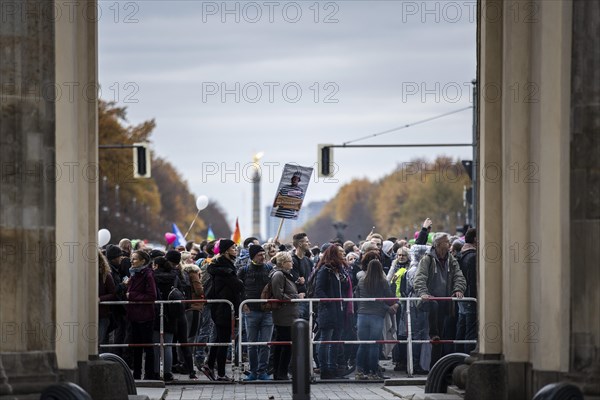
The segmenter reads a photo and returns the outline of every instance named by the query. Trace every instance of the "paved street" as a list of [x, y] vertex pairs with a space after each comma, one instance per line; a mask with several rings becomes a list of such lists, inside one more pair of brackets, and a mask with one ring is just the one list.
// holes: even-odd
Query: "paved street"
[[[188, 385], [167, 386], [168, 392], [165, 400], [198, 400], [202, 399], [221, 400], [247, 400], [292, 399], [292, 384], [248, 384]], [[377, 400], [382, 399], [397, 399], [402, 398], [383, 387], [382, 383], [330, 383], [326, 384], [315, 384], [311, 386], [311, 400], [338, 399], [342, 400], [349, 399]], [[396, 390], [397, 386], [391, 389]]]
[[[189, 381], [185, 375], [175, 374], [177, 381], [166, 386], [167, 392], [166, 397], [161, 390], [160, 395], [148, 393], [153, 400], [162, 398], [168, 400], [201, 400], [205, 399], [218, 400], [269, 400], [292, 399], [292, 386], [290, 382], [278, 384], [273, 382], [265, 383], [258, 382], [246, 383], [217, 383], [209, 382], [203, 374], [199, 373], [199, 380]], [[362, 399], [366, 400], [387, 399], [420, 399], [419, 395], [423, 395], [425, 376], [418, 376], [412, 379], [408, 379], [406, 373], [402, 371], [394, 371], [394, 363], [390, 360], [381, 360], [380, 365], [385, 369], [384, 374], [395, 380], [403, 380], [403, 386], [384, 386], [383, 381], [376, 382], [354, 381], [354, 373], [350, 374], [347, 380], [330, 381], [326, 383], [318, 382], [311, 385], [311, 400], [337, 399], [342, 400]], [[233, 376], [230, 363], [227, 367], [228, 376]], [[146, 382], [138, 381], [140, 387]]]

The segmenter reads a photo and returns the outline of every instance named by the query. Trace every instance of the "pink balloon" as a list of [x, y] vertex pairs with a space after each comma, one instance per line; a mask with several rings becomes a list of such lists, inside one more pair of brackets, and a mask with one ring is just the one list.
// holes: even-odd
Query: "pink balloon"
[[168, 244], [172, 244], [176, 239], [176, 235], [174, 233], [168, 232], [164, 235], [166, 241]]

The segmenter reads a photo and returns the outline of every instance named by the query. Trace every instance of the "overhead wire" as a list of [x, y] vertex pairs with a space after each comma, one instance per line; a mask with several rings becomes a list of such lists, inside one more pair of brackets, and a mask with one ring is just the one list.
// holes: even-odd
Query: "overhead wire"
[[448, 116], [454, 114], [473, 108], [473, 106], [469, 106], [463, 108], [442, 114], [411, 123], [407, 124], [380, 132], [348, 141], [343, 143], [342, 146], [362, 140], [375, 137], [400, 130], [410, 127], [428, 122]]

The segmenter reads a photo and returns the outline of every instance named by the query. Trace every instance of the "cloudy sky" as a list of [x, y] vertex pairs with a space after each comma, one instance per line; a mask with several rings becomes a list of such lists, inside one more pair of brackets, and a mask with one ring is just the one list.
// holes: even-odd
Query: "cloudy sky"
[[[285, 162], [316, 167], [304, 202], [331, 199], [342, 185], [355, 178], [378, 179], [415, 157], [433, 158], [442, 154], [471, 159], [471, 148], [419, 148], [335, 149], [336, 176], [326, 180], [316, 176], [317, 146], [321, 143], [342, 143], [469, 106], [472, 100], [470, 83], [476, 71], [476, 40], [475, 1], [455, 2], [371, 1], [236, 2], [178, 1], [100, 2], [99, 45], [99, 72], [103, 98], [127, 107], [130, 124], [154, 118], [158, 125], [152, 137], [153, 151], [173, 163], [181, 172], [196, 195], [204, 194], [222, 206], [232, 224], [239, 217], [243, 237], [251, 233], [251, 163], [253, 154], [263, 151], [262, 207], [272, 203]], [[441, 119], [358, 142], [353, 144], [468, 143], [472, 134], [472, 110], [466, 110]]]

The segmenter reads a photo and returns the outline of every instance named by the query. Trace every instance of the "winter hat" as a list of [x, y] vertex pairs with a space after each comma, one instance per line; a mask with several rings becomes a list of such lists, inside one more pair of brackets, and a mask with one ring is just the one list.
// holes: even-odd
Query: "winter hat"
[[170, 250], [166, 253], [165, 257], [167, 260], [175, 264], [179, 264], [181, 260], [181, 253], [175, 250]]
[[327, 249], [328, 248], [332, 245], [331, 243], [327, 242], [322, 245], [320, 249], [321, 253], [324, 253]]
[[250, 260], [252, 260], [257, 254], [261, 252], [265, 252], [265, 251], [263, 247], [259, 245], [250, 245], [248, 249], [249, 253]]
[[158, 249], [152, 249], [149, 254], [152, 259], [159, 257], [164, 257], [165, 255], [166, 254], [162, 251]]
[[389, 255], [389, 254], [393, 247], [393, 242], [387, 240], [382, 242], [382, 249], [385, 254]]
[[114, 245], [109, 245], [106, 250], [106, 256], [108, 260], [111, 260], [116, 258], [122, 256], [122, 252], [120, 248], [118, 246]]
[[230, 248], [235, 245], [235, 244], [236, 243], [229, 239], [221, 239], [219, 242], [219, 254], [223, 254]]

